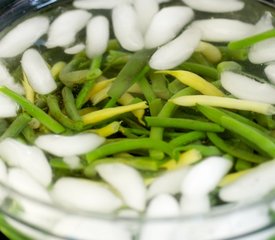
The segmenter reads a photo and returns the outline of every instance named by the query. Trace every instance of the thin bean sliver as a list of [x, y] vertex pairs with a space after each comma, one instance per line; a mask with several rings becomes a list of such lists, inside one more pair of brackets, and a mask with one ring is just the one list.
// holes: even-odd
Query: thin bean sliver
[[143, 72], [146, 73], [148, 69], [146, 68], [148, 60], [152, 52], [152, 50], [142, 50], [138, 52], [137, 52], [131, 56], [129, 60], [117, 76], [108, 92], [108, 94], [111, 98], [111, 100], [107, 103], [106, 107], [112, 107], [118, 99], [120, 97], [125, 93], [127, 89], [133, 85], [138, 79], [139, 78], [140, 79], [144, 76]]

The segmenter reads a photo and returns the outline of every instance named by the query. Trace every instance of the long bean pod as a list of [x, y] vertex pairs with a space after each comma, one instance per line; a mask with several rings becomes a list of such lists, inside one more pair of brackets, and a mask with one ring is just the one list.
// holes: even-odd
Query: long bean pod
[[170, 93], [168, 88], [167, 87], [168, 81], [166, 77], [162, 74], [151, 73], [150, 76], [151, 81], [152, 85], [152, 89], [158, 98], [164, 99], [166, 100], [170, 98], [171, 93]]
[[225, 130], [217, 124], [209, 122], [196, 120], [187, 119], [179, 118], [174, 118], [154, 117], [145, 117], [145, 121], [146, 121], [148, 126], [160, 127], [171, 128], [190, 129], [192, 130], [203, 131], [223, 132]]
[[138, 83], [138, 84], [140, 87], [145, 97], [145, 98], [149, 104], [156, 98], [156, 95], [152, 89], [152, 87], [149, 83], [146, 77], [142, 77], [144, 78], [141, 78], [139, 82]]
[[228, 49], [235, 50], [249, 47], [254, 44], [261, 41], [271, 38], [275, 37], [275, 30], [273, 29], [254, 35], [250, 36], [249, 37], [234, 41], [230, 42], [228, 45]]
[[269, 138], [265, 136], [265, 134], [259, 131], [259, 130], [245, 124], [228, 116], [223, 116], [221, 119], [221, 125], [225, 128], [231, 131], [236, 133], [236, 134], [241, 136], [247, 140], [248, 141], [256, 145], [265, 152], [271, 157], [275, 158], [275, 142]]
[[28, 143], [33, 144], [34, 144], [35, 140], [37, 137], [35, 132], [30, 126], [26, 126], [22, 131], [22, 134]]
[[36, 106], [22, 96], [3, 86], [0, 86], [0, 91], [15, 101], [29, 114], [33, 117], [35, 118], [42, 124], [51, 131], [55, 133], [61, 133], [65, 131], [65, 128], [59, 123], [55, 120], [49, 115], [41, 109]]
[[218, 80], [218, 73], [216, 69], [216, 68], [209, 66], [204, 65], [196, 63], [188, 62], [184, 62], [186, 63], [182, 63], [179, 67], [181, 69], [195, 73], [202, 76], [207, 77], [213, 80]]
[[207, 136], [213, 144], [223, 151], [233, 156], [246, 161], [254, 163], [261, 163], [267, 160], [267, 158], [259, 155], [257, 155], [252, 152], [247, 151], [231, 144], [227, 143], [215, 133], [211, 132], [213, 133], [208, 132], [210, 133], [207, 133]]
[[268, 132], [268, 130], [259, 124], [258, 124], [255, 122], [243, 116], [232, 111], [227, 110], [223, 109], [218, 109], [221, 111], [232, 117], [237, 120], [241, 121], [242, 122], [245, 124], [249, 125], [260, 130], [260, 131], [267, 132]]
[[17, 137], [21, 132], [28, 124], [31, 120], [31, 117], [26, 113], [21, 113], [21, 114], [16, 117], [16, 118], [9, 126], [6, 130], [1, 136], [0, 140], [2, 140], [9, 137]]
[[85, 61], [85, 58], [81, 57], [77, 58], [78, 57], [75, 58], [63, 68], [59, 75], [59, 78], [65, 86], [72, 87], [77, 84], [81, 84], [85, 82], [86, 80], [87, 75], [89, 71], [88, 69], [81, 69], [75, 70], [74, 68], [80, 64], [84, 61]]
[[241, 136], [243, 138], [249, 142], [256, 145], [256, 146], [267, 154], [271, 157], [275, 157], [275, 144], [273, 140], [263, 132], [258, 129], [248, 125], [227, 115], [224, 113], [212, 107], [206, 106], [198, 106], [198, 110], [201, 112], [208, 118], [212, 121], [215, 122], [220, 125], [226, 129], [231, 131], [237, 135]]
[[86, 154], [86, 159], [88, 163], [92, 163], [94, 160], [102, 158], [121, 152], [128, 152], [134, 150], [145, 149], [149, 150], [152, 149], [156, 149], [161, 151], [167, 154], [171, 157], [173, 158], [174, 156], [173, 151], [173, 147], [169, 144], [163, 141], [157, 140], [153, 141], [149, 138], [140, 138], [138, 139], [126, 139], [116, 142], [109, 143], [102, 146], [89, 153]]
[[180, 146], [185, 145], [192, 142], [203, 139], [207, 136], [206, 135], [204, 132], [196, 131], [191, 131], [193, 132], [184, 133], [186, 134], [181, 134], [181, 135], [177, 137], [172, 139], [169, 143], [174, 146], [176, 147]]
[[[167, 101], [161, 110], [158, 115], [158, 117], [170, 117], [172, 113], [176, 110], [177, 106], [171, 102]], [[163, 138], [164, 128], [160, 127], [152, 127], [150, 131], [150, 137], [153, 141], [156, 140], [162, 140]], [[171, 99], [172, 99], [175, 97], [188, 95], [196, 93], [197, 91], [190, 87], [187, 87], [174, 95]], [[154, 158], [158, 158], [160, 159], [164, 157], [164, 155], [159, 151], [152, 150], [151, 152], [150, 150], [150, 156]]]
[[66, 112], [71, 119], [75, 121], [80, 121], [81, 119], [81, 118], [76, 107], [75, 103], [75, 99], [73, 94], [70, 88], [69, 88], [65, 86], [62, 90], [62, 93], [63, 101]]
[[79, 131], [83, 129], [83, 122], [81, 121], [75, 121], [71, 119], [64, 114], [62, 112], [59, 106], [57, 97], [53, 95], [49, 95], [47, 98], [47, 102], [49, 107], [49, 111], [51, 115], [63, 125], [69, 129], [77, 131]]
[[148, 60], [152, 52], [152, 50], [142, 50], [138, 52], [137, 52], [131, 56], [129, 60], [119, 73], [116, 78], [107, 94], [111, 97], [111, 98], [106, 107], [113, 107], [119, 97], [121, 97], [124, 92], [136, 82], [140, 79], [144, 77], [144, 75], [149, 69], [148, 65], [147, 67]]
[[83, 104], [87, 102], [89, 98], [89, 93], [95, 83], [95, 81], [100, 75], [101, 77], [102, 72], [100, 69], [101, 64], [102, 60], [102, 56], [96, 56], [92, 61], [92, 63], [89, 71], [87, 74], [87, 80], [84, 84], [77, 96], [76, 99], [76, 105], [77, 109], [80, 109], [83, 105]]

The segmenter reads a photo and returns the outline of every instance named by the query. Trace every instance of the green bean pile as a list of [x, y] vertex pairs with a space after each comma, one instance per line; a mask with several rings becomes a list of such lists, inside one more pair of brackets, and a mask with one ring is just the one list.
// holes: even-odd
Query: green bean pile
[[[175, 104], [171, 100], [184, 96], [200, 94], [197, 90], [182, 83], [175, 77], [164, 72], [155, 71], [148, 66], [148, 58], [152, 55], [152, 50], [144, 50], [134, 53], [130, 53], [122, 49], [114, 38], [109, 43], [109, 47], [106, 53], [91, 60], [83, 52], [76, 55], [66, 62], [61, 58], [53, 64], [52, 71], [58, 84], [58, 89], [53, 93], [46, 96], [33, 93], [34, 97], [33, 101], [27, 96], [33, 91], [29, 86], [25, 87], [27, 94], [26, 98], [5, 87], [1, 87], [0, 91], [15, 100], [22, 108], [22, 113], [13, 119], [1, 120], [1, 139], [12, 137], [20, 138], [27, 143], [32, 144], [38, 135], [50, 133], [69, 135], [80, 132], [95, 132], [107, 138], [106, 143], [100, 147], [81, 157], [82, 161], [81, 167], [72, 171], [67, 165], [53, 156], [49, 156], [51, 164], [56, 173], [56, 177], [64, 175], [82, 175], [95, 178], [94, 166], [103, 162], [121, 162], [126, 163], [140, 170], [145, 178], [155, 176], [170, 168], [168, 163], [172, 160], [177, 162], [181, 154], [189, 150], [195, 149], [204, 157], [214, 155], [225, 156], [234, 162], [233, 172], [245, 170], [275, 157], [275, 145], [274, 136], [275, 121], [271, 116], [249, 111], [225, 109], [200, 104], [192, 107], [181, 107]], [[179, 66], [174, 70], [191, 72], [203, 78], [222, 92], [224, 96], [228, 95], [222, 88], [219, 81], [219, 74], [226, 69], [239, 67], [244, 60], [243, 46], [251, 44], [250, 40], [243, 43], [233, 42], [226, 46], [216, 47], [222, 54], [222, 58], [216, 63], [211, 62], [203, 53], [195, 52], [189, 60]], [[105, 83], [105, 96], [97, 103], [93, 104], [92, 100], [96, 86]], [[121, 111], [118, 109], [135, 104], [143, 105], [136, 109]], [[129, 100], [125, 106], [121, 106], [120, 99], [125, 95]], [[24, 76], [19, 66], [14, 73], [18, 76]], [[230, 54], [233, 48], [242, 48], [234, 51], [234, 56]], [[31, 123], [39, 121], [38, 127]], [[137, 111], [141, 111], [138, 118]], [[247, 69], [243, 68], [244, 75]], [[94, 116], [100, 117], [97, 121]]]

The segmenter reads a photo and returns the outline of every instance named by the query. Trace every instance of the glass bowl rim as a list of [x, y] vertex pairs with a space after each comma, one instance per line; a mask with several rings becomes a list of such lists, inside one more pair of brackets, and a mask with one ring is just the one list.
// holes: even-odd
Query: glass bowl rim
[[[167, 216], [159, 217], [147, 217], [146, 215], [136, 216], [119, 216], [116, 212], [110, 213], [105, 213], [75, 208], [65, 206], [47, 202], [28, 195], [22, 193], [1, 181], [0, 182], [0, 190], [1, 190], [7, 193], [6, 199], [10, 195], [15, 196], [21, 199], [32, 202], [46, 208], [59, 212], [67, 214], [71, 216], [89, 218], [95, 218], [103, 220], [127, 221], [136, 222], [152, 222], [175, 221], [188, 222], [188, 221], [213, 219], [217, 217], [225, 217], [228, 215], [236, 213], [240, 211], [246, 211], [253, 210], [258, 207], [271, 205], [275, 203], [275, 192], [268, 194], [262, 198], [254, 199], [248, 202], [240, 203], [234, 202], [214, 207], [208, 212], [187, 215], [183, 214], [173, 216], [165, 217]], [[126, 208], [126, 210], [133, 210], [130, 208]], [[2, 208], [0, 205], [0, 209]]]

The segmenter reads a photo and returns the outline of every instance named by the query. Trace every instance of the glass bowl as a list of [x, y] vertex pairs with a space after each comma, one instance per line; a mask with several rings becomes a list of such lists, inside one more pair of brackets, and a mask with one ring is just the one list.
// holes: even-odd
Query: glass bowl
[[[26, 240], [30, 239], [41, 240], [51, 239], [92, 240], [143, 240], [142, 233], [146, 231], [150, 233], [159, 232], [162, 239], [155, 239], [153, 234], [145, 240], [251, 240], [265, 240], [275, 238], [275, 216], [273, 212], [275, 207], [275, 198], [273, 193], [259, 201], [243, 204], [230, 204], [216, 208], [209, 213], [186, 216], [153, 218], [137, 217], [134, 212], [128, 211], [123, 212], [119, 216], [115, 214], [105, 214], [93, 212], [81, 211], [74, 209], [70, 209], [62, 206], [57, 207], [22, 194], [8, 186], [5, 182], [0, 182], [0, 230], [12, 240]], [[72, 4], [72, 0], [14, 0], [12, 1], [4, 1], [0, 9], [0, 26], [1, 36], [15, 24], [25, 18], [50, 9], [61, 12], [63, 8]], [[214, 16], [225, 16], [229, 18], [233, 18], [238, 17], [238, 19], [253, 23], [262, 15], [264, 11], [273, 11], [273, 9], [251, 0], [246, 0], [246, 8], [240, 12], [235, 13], [217, 14]], [[19, 200], [24, 207], [16, 205]], [[205, 17], [202, 12], [200, 17]], [[174, 1], [177, 5], [180, 1]], [[105, 10], [102, 14], [108, 14]], [[66, 228], [69, 223], [70, 229]]]

